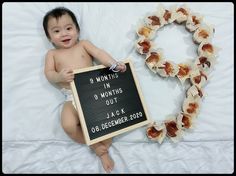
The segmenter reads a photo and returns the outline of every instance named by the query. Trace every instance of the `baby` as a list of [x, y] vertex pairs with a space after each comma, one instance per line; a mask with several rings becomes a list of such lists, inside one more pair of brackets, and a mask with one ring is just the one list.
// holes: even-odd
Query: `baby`
[[[55, 49], [52, 49], [47, 52], [45, 60], [45, 67], [44, 72], [47, 79], [52, 83], [57, 85], [61, 88], [62, 92], [66, 97], [61, 114], [61, 124], [66, 134], [76, 142], [84, 144], [85, 142], [80, 124], [78, 114], [75, 107], [73, 105], [74, 100], [70, 88], [70, 82], [72, 82], [74, 78], [73, 69], [76, 69], [93, 66], [93, 58], [95, 58], [102, 64], [110, 68], [114, 71], [126, 72], [126, 65], [122, 62], [116, 62], [108, 53], [103, 50], [96, 47], [90, 42], [86, 40], [78, 40], [80, 31], [80, 28], [77, 22], [75, 15], [70, 10], [63, 7], [58, 7], [50, 11], [44, 16], [43, 23], [44, 30], [46, 35], [50, 42], [54, 45]], [[99, 157], [106, 172], [110, 172], [113, 168], [114, 164], [113, 160], [109, 156], [108, 150], [112, 142], [112, 139], [107, 139], [107, 140], [94, 144], [90, 146], [95, 152]]]

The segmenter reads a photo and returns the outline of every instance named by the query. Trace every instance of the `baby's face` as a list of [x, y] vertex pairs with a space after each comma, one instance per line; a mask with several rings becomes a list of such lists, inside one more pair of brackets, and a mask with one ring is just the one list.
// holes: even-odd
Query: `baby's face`
[[58, 20], [55, 18], [49, 18], [48, 25], [48, 31], [50, 38], [50, 40], [56, 47], [61, 48], [69, 48], [75, 45], [77, 42], [79, 34], [74, 23], [73, 22], [71, 18], [68, 14], [64, 14], [66, 15], [62, 15]]

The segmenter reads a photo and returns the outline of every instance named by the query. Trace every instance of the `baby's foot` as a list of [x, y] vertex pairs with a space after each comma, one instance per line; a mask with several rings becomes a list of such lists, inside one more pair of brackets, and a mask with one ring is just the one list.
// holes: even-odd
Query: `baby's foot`
[[113, 161], [110, 157], [108, 153], [108, 152], [105, 153], [100, 156], [100, 157], [104, 170], [108, 173], [110, 173], [114, 167], [114, 162]]

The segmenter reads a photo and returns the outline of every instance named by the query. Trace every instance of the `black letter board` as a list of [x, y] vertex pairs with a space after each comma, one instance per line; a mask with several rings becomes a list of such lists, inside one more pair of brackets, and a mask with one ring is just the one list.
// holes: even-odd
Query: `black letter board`
[[71, 82], [71, 87], [75, 101], [81, 125], [87, 146], [128, 131], [142, 126], [148, 124], [150, 121], [147, 114], [140, 88], [137, 82], [136, 75], [135, 77], [132, 64], [129, 60], [125, 61], [127, 69], [124, 73], [110, 71], [108, 67], [101, 65], [82, 69], [74, 70], [75, 77], [73, 82]]

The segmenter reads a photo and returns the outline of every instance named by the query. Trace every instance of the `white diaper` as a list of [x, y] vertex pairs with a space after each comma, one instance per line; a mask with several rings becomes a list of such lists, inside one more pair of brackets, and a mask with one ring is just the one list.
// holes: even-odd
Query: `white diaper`
[[70, 89], [62, 88], [61, 91], [62, 93], [65, 97], [65, 101], [72, 101], [72, 103], [75, 108], [76, 109], [77, 109], [76, 106], [72, 92]]

